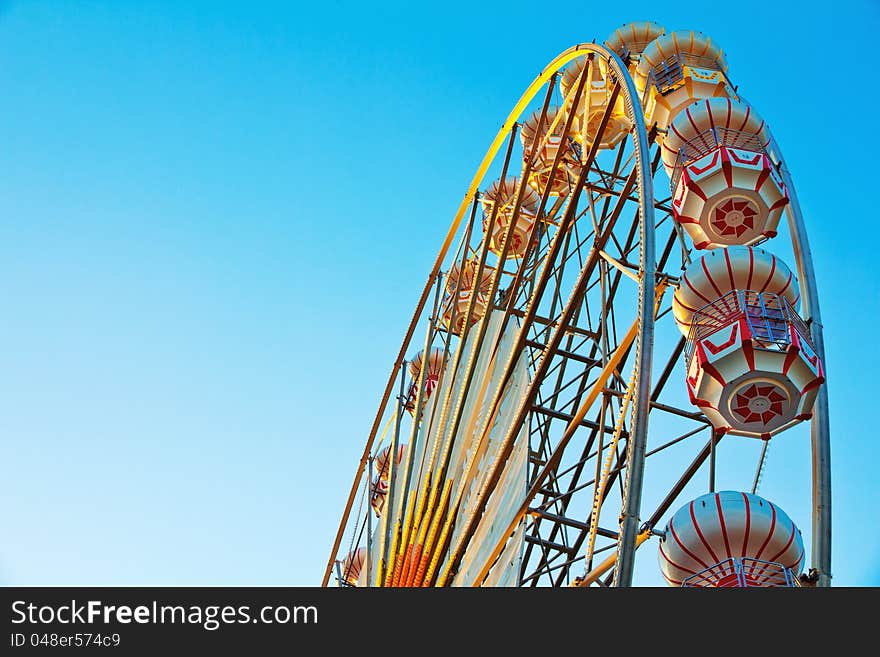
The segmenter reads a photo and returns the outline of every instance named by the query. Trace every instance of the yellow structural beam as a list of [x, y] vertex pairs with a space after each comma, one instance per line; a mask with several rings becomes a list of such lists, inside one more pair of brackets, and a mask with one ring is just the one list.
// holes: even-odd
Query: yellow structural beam
[[[617, 550], [582, 578], [578, 578], [572, 582], [571, 586], [576, 587], [588, 587], [614, 566], [617, 558]], [[651, 536], [651, 531], [647, 530], [637, 535], [635, 546], [637, 548]]]

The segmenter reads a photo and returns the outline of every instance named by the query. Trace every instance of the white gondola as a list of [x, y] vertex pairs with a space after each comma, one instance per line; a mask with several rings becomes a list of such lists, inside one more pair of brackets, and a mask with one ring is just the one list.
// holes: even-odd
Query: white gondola
[[661, 35], [645, 47], [633, 76], [637, 90], [641, 94], [648, 128], [656, 125], [660, 139], [678, 113], [696, 100], [717, 97], [738, 98], [726, 76], [727, 64], [722, 50], [706, 35], [693, 31], [678, 31]]
[[357, 586], [361, 571], [366, 559], [367, 548], [363, 547], [359, 547], [351, 551], [342, 562], [341, 567], [342, 577], [345, 582], [351, 586]]
[[739, 244], [752, 244], [774, 236], [783, 211], [789, 202], [787, 189], [766, 151], [771, 136], [764, 121], [749, 105], [727, 98], [715, 98], [695, 102], [679, 113], [671, 124], [662, 145], [663, 164], [671, 180], [674, 218], [684, 227], [699, 250]]
[[660, 541], [658, 555], [661, 572], [669, 585], [700, 587], [798, 587], [798, 578], [804, 562], [804, 547], [800, 530], [782, 509], [758, 495], [735, 491], [722, 491], [701, 496], [679, 509], [671, 518]]
[[687, 369], [686, 383], [691, 402], [702, 410], [718, 432], [766, 439], [811, 416], [819, 386], [824, 382], [823, 366], [813, 346], [809, 330], [798, 314], [799, 293], [795, 277], [783, 262], [763, 249], [751, 247], [732, 247], [711, 251], [691, 264], [683, 274], [674, 296], [673, 311], [679, 326], [688, 338], [685, 354]]
[[[580, 161], [582, 149], [572, 132], [565, 132], [566, 115], [557, 108], [549, 108], [541, 122], [541, 111], [536, 111], [522, 124], [520, 132], [524, 162], [532, 161], [532, 167], [528, 182], [538, 195], [543, 194], [545, 189], [549, 187], [548, 195], [567, 196], [573, 188], [581, 170]], [[553, 172], [553, 162], [561, 150], [557, 168]], [[535, 148], [533, 157], [533, 143]]]
[[486, 312], [489, 301], [488, 295], [491, 289], [491, 282], [492, 272], [485, 268], [482, 273], [479, 284], [475, 285], [476, 276], [478, 268], [476, 262], [470, 260], [461, 270], [457, 264], [452, 267], [447, 280], [446, 293], [443, 306], [443, 320], [449, 332], [459, 335], [463, 332], [467, 318], [468, 307], [473, 295], [474, 302], [469, 323], [474, 324], [482, 318]]
[[643, 21], [625, 24], [615, 30], [605, 41], [605, 46], [614, 51], [623, 58], [629, 58], [630, 64], [630, 72], [633, 73], [646, 46], [665, 32], [663, 27], [653, 21]]
[[[502, 253], [508, 225], [513, 222], [512, 233], [509, 242], [506, 257], [519, 257], [523, 254], [535, 223], [540, 197], [528, 184], [523, 191], [519, 208], [514, 219], [519, 182], [516, 176], [494, 181], [481, 197], [483, 212], [483, 232], [489, 240], [489, 250], [500, 257]], [[494, 212], [496, 218], [490, 227], [489, 223]]]
[[584, 153], [588, 152], [598, 137], [600, 149], [611, 149], [627, 136], [633, 125], [627, 115], [623, 95], [618, 93], [612, 106], [605, 128], [600, 135], [599, 130], [602, 120], [611, 101], [613, 82], [606, 67], [596, 60], [587, 68], [588, 58], [578, 58], [566, 68], [560, 81], [560, 88], [564, 97], [569, 98], [573, 102], [579, 80], [582, 75], [587, 75], [588, 79], [584, 82], [572, 125], [572, 133], [582, 148]]

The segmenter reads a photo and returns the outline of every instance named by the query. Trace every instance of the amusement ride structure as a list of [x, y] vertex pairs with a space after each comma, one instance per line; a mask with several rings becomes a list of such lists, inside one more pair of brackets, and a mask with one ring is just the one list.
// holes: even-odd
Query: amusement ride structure
[[[630, 586], [636, 552], [654, 544], [662, 575], [670, 586], [828, 586], [830, 582], [830, 446], [821, 321], [808, 241], [791, 176], [769, 126], [732, 81], [722, 49], [707, 35], [644, 23], [625, 24], [601, 44], [583, 43], [563, 52], [534, 80], [509, 115], [478, 168], [427, 279], [381, 398], [324, 572], [323, 586]], [[808, 556], [800, 531], [782, 508], [757, 494], [768, 446], [775, 436], [809, 419], [812, 424], [812, 543]], [[721, 439], [754, 445], [756, 469], [743, 473], [738, 490], [715, 491], [716, 447]], [[694, 499], [679, 499], [700, 471], [709, 477], [705, 493]], [[784, 242], [793, 259], [787, 263], [777, 254]]]

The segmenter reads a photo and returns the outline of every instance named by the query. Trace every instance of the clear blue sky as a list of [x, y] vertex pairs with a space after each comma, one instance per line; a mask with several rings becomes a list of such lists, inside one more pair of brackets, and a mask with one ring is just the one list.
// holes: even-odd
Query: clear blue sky
[[[485, 149], [521, 91], [555, 54], [578, 41], [600, 40], [624, 21], [653, 19], [672, 29], [698, 29], [713, 35], [728, 52], [731, 77], [770, 123], [794, 174], [813, 249], [826, 333], [833, 439], [835, 584], [880, 584], [877, 390], [880, 281], [876, 266], [876, 129], [875, 39], [880, 23], [875, 2], [800, 3], [739, 1], [735, 10], [710, 3], [627, 3], [539, 5], [532, 2], [419, 4], [24, 0], [0, 3], [0, 545], [0, 584], [317, 585], [385, 378], [442, 236]], [[770, 457], [766, 493], [787, 485], [785, 457]], [[652, 545], [640, 572], [657, 571]], [[795, 522], [809, 526], [807, 499]]]

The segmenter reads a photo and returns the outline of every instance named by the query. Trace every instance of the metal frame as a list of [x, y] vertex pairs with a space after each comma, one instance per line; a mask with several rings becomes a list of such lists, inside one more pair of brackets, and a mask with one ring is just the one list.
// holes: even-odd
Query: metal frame
[[[413, 339], [417, 326], [426, 326], [425, 353], [440, 341], [449, 357], [444, 376], [463, 377], [466, 390], [486, 384], [475, 368], [477, 348], [465, 362], [460, 347], [469, 337], [496, 356], [497, 344], [486, 343], [488, 321], [471, 322], [475, 295], [471, 296], [462, 336], [450, 336], [439, 321], [437, 291], [432, 311], [425, 312], [431, 289], [440, 290], [441, 268], [451, 266], [448, 251], [468, 209], [472, 210], [453, 261], [477, 263], [476, 279], [491, 272], [490, 308], [503, 315], [502, 324], [515, 335], [515, 349], [503, 367], [502, 383], [489, 396], [488, 415], [476, 434], [485, 441], [519, 353], [528, 355], [530, 382], [495, 462], [490, 466], [472, 514], [461, 520], [463, 529], [453, 542], [451, 529], [462, 499], [443, 485], [466, 394], [434, 400], [432, 411], [452, 427], [429, 445], [416, 423], [411, 425], [409, 456], [390, 484], [404, 487], [404, 506], [393, 528], [383, 516], [384, 552], [379, 564], [371, 564], [377, 585], [450, 585], [502, 472], [520, 427], [528, 427], [530, 445], [527, 498], [476, 579], [482, 583], [515, 527], [526, 523], [519, 585], [631, 585], [635, 550], [655, 533], [656, 526], [708, 459], [712, 488], [716, 446], [721, 439], [698, 409], [677, 401], [667, 384], [674, 371], [679, 372], [685, 338], [674, 344], [653, 382], [654, 322], [669, 313], [669, 299], [662, 294], [690, 261], [692, 249], [672, 217], [669, 198], [654, 199], [653, 180], [661, 155], [646, 128], [637, 92], [625, 63], [614, 53], [597, 44], [581, 44], [560, 54], [533, 82], [507, 118], [475, 175], [436, 259], [397, 356], [361, 459], [321, 584], [327, 585], [345, 533], [360, 537], [365, 521], [350, 512], [383, 421], [395, 421], [395, 445], [405, 417], [400, 403], [388, 404], [397, 376], [402, 394], [404, 356], [422, 346]], [[497, 155], [505, 145], [501, 176], [511, 165], [518, 120], [545, 86], [541, 124], [553, 98], [557, 72], [579, 56], [591, 61], [565, 101], [577, 105], [594, 59], [602, 59], [614, 80], [609, 104], [569, 197], [552, 200], [545, 189], [523, 257], [506, 261], [512, 231], [507, 230], [500, 258], [488, 253], [488, 241], [474, 230], [479, 190]], [[815, 518], [813, 560], [820, 586], [828, 584], [830, 564], [830, 471], [828, 467], [827, 391], [821, 387], [813, 424]], [[817, 299], [803, 223], [787, 170], [773, 144], [768, 148], [790, 191], [789, 217], [800, 279], [805, 290], [804, 313], [817, 353], [824, 359]], [[641, 498], [646, 460], [688, 448], [691, 460], [642, 522]], [[633, 129], [615, 150], [599, 152], [598, 146], [618, 95], [622, 94]], [[649, 414], [659, 414], [676, 429], [648, 448]], [[436, 474], [427, 481], [415, 481], [410, 468], [417, 452], [429, 459]], [[524, 194], [521, 185], [508, 226], [513, 226]], [[534, 157], [516, 175], [527, 181]], [[552, 179], [561, 164], [560, 148], [548, 177]], [[416, 419], [425, 401], [416, 393]], [[467, 472], [475, 471], [476, 461], [467, 461]], [[536, 133], [530, 153], [539, 151]], [[574, 115], [567, 113], [566, 133]]]

